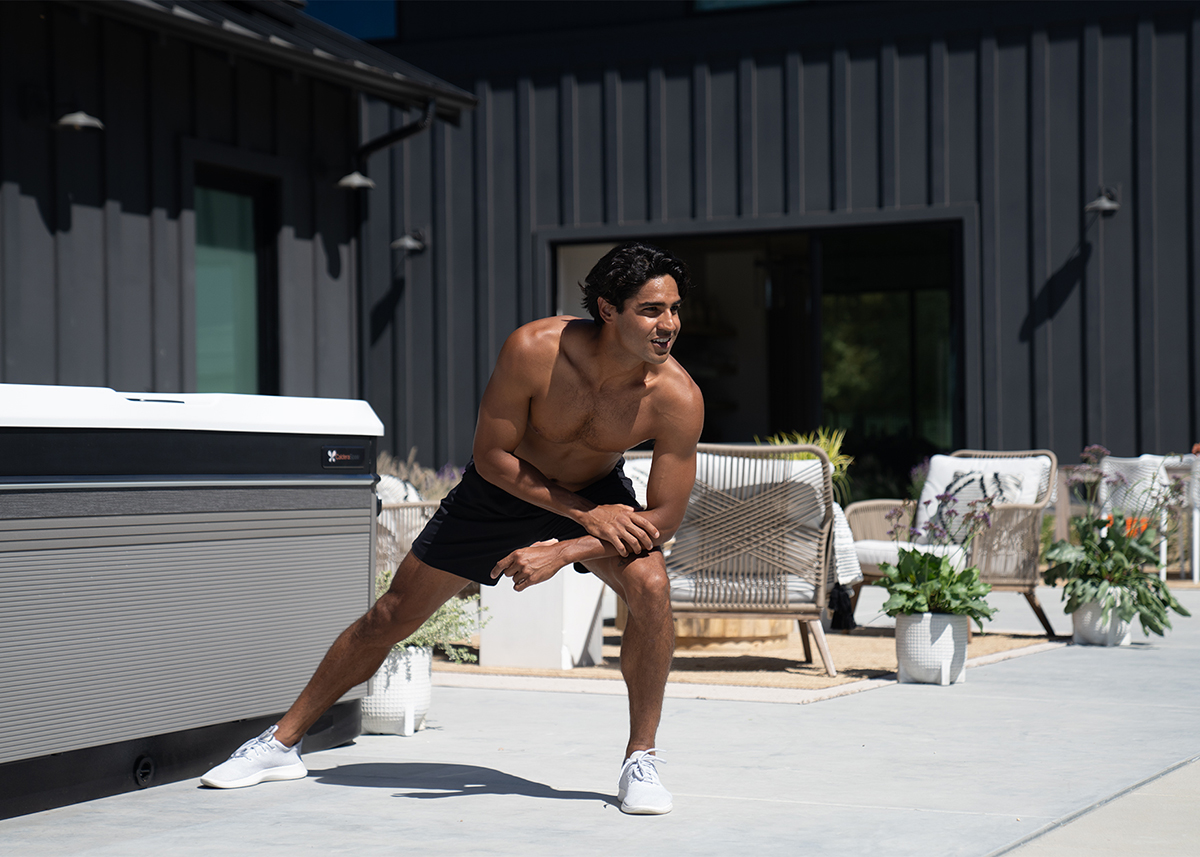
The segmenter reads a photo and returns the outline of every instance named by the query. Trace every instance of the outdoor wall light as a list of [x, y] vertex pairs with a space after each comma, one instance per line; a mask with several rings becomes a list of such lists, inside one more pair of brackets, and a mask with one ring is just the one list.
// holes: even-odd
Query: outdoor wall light
[[420, 253], [426, 248], [425, 237], [420, 230], [415, 230], [390, 243], [391, 250], [403, 250], [409, 253]]
[[1102, 214], [1110, 214], [1115, 212], [1120, 209], [1120, 204], [1116, 199], [1116, 194], [1111, 188], [1104, 188], [1098, 196], [1084, 207], [1084, 212], [1098, 212]]
[[370, 189], [376, 186], [374, 182], [356, 170], [355, 171], [342, 177], [337, 183], [338, 187], [354, 189]]
[[87, 128], [99, 130], [104, 130], [104, 124], [97, 118], [83, 111], [76, 111], [64, 115], [57, 120], [54, 124], [56, 128], [61, 129], [71, 128], [77, 131]]

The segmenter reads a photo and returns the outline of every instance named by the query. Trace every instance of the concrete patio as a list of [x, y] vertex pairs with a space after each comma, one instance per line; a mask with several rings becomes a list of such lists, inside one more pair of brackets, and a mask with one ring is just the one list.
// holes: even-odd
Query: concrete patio
[[[445, 686], [445, 680], [469, 684], [471, 677], [438, 678], [430, 727], [413, 737], [364, 736], [350, 746], [310, 755], [308, 779], [232, 791], [207, 790], [187, 781], [0, 822], [0, 853], [48, 855], [361, 853], [478, 854], [696, 854], [949, 855], [1194, 854], [1200, 826], [1193, 809], [1200, 797], [1200, 733], [1200, 618], [1178, 619], [1166, 638], [1148, 640], [1136, 630], [1133, 646], [1119, 650], [1064, 646], [974, 667], [963, 684], [947, 687], [874, 683], [869, 690], [806, 704], [764, 701], [735, 687], [673, 685], [660, 732], [663, 780], [675, 794], [675, 811], [666, 817], [624, 817], [613, 798], [626, 720], [625, 699], [612, 693], [572, 693], [579, 681], [507, 679], [488, 686]], [[1019, 630], [1036, 621], [1022, 600], [995, 596], [997, 629]], [[1057, 628], [1069, 628], [1052, 590], [1041, 597]], [[1200, 590], [1181, 590], [1180, 601], [1200, 616]], [[859, 607], [860, 620], [881, 621], [866, 600]]]

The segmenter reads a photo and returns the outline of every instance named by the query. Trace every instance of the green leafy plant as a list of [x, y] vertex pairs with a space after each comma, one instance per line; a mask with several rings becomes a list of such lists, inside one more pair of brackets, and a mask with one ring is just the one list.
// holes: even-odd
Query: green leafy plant
[[1159, 532], [1148, 524], [1157, 518], [1162, 505], [1171, 503], [1179, 489], [1175, 487], [1150, 501], [1142, 511], [1144, 517], [1127, 517], [1118, 511], [1103, 517], [1098, 512], [1098, 494], [1102, 483], [1121, 484], [1120, 477], [1104, 475], [1099, 463], [1109, 452], [1101, 446], [1088, 446], [1081, 455], [1082, 464], [1071, 469], [1067, 481], [1085, 501], [1087, 512], [1071, 521], [1076, 543], [1066, 540], [1056, 541], [1046, 552], [1046, 561], [1052, 564], [1042, 577], [1052, 587], [1063, 581], [1064, 613], [1072, 614], [1088, 603], [1095, 602], [1101, 607], [1101, 621], [1107, 621], [1115, 614], [1120, 621], [1128, 622], [1137, 616], [1145, 633], [1160, 635], [1171, 627], [1168, 610], [1183, 616], [1191, 616], [1155, 573], [1147, 573], [1147, 567], [1156, 572], [1161, 561], [1158, 550]]
[[1145, 566], [1158, 567], [1157, 533], [1153, 528], [1141, 526], [1138, 519], [1117, 514], [1111, 517], [1082, 516], [1073, 521], [1079, 545], [1060, 540], [1047, 551], [1046, 559], [1053, 564], [1044, 574], [1045, 583], [1052, 586], [1063, 580], [1064, 613], [1071, 614], [1088, 602], [1096, 602], [1102, 609], [1102, 621], [1107, 621], [1114, 613], [1122, 621], [1128, 622], [1137, 616], [1145, 632], [1160, 635], [1172, 627], [1168, 615], [1170, 609], [1185, 617], [1191, 615], [1174, 597], [1165, 583], [1155, 574], [1146, 573]]
[[[841, 451], [845, 436], [845, 430], [820, 427], [814, 432], [809, 433], [791, 432], [781, 432], [770, 436], [764, 440], [755, 437], [756, 443], [764, 443], [773, 445], [804, 444], [817, 446], [826, 453], [831, 465], [831, 477], [835, 501], [844, 506], [851, 500], [848, 470], [854, 459]], [[816, 459], [811, 453], [796, 453], [794, 459]]]
[[888, 591], [889, 596], [882, 609], [889, 617], [902, 614], [939, 613], [965, 615], [974, 620], [983, 629], [982, 620], [991, 618], [995, 611], [984, 599], [991, 590], [991, 586], [981, 581], [977, 567], [956, 570], [950, 557], [911, 550], [901, 550], [897, 565], [886, 563], [880, 565], [883, 576], [878, 583]]
[[[956, 569], [952, 557], [914, 549], [901, 548], [897, 564], [880, 563], [880, 572], [884, 576], [876, 583], [887, 590], [889, 597], [881, 609], [889, 616], [935, 613], [965, 615], [974, 620], [982, 632], [984, 619], [990, 619], [995, 611], [985, 600], [992, 587], [981, 580], [978, 568]], [[953, 494], [942, 494], [935, 499], [942, 504], [942, 519], [953, 522], [954, 535], [963, 536], [962, 549], [969, 552], [970, 544], [982, 529], [991, 525], [991, 498], [970, 501], [967, 512], [960, 514], [955, 508], [957, 501]], [[952, 539], [944, 526], [931, 518], [922, 529], [910, 527], [911, 503], [906, 503], [888, 513], [887, 517], [893, 524], [890, 535], [897, 539], [906, 532], [913, 537], [924, 536], [927, 542], [946, 544]]]

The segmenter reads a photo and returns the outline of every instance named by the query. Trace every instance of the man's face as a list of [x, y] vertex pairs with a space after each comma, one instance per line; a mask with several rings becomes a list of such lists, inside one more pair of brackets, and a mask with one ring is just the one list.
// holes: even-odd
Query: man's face
[[627, 349], [646, 362], [657, 364], [665, 363], [680, 329], [679, 310], [681, 300], [676, 282], [672, 276], [665, 275], [647, 281], [635, 295], [628, 299], [620, 313], [607, 304], [606, 323], [615, 325], [620, 339]]

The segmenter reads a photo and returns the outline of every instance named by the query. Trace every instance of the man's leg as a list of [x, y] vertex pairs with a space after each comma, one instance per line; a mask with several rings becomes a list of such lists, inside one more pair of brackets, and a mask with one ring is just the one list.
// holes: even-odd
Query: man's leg
[[428, 567], [409, 552], [399, 567], [390, 588], [370, 610], [338, 636], [303, 691], [279, 723], [241, 746], [230, 758], [201, 777], [202, 784], [219, 788], [239, 788], [267, 781], [303, 778], [307, 773], [296, 744], [323, 713], [350, 688], [370, 678], [395, 644], [412, 634], [438, 607], [466, 585], [465, 579]]
[[278, 724], [275, 736], [284, 745], [293, 746], [329, 707], [351, 688], [369, 679], [383, 662], [393, 646], [413, 633], [444, 603], [468, 583], [463, 578], [433, 568], [420, 561], [410, 552], [401, 563], [388, 590], [367, 612], [339, 635], [322, 660], [305, 688]]
[[669, 812], [672, 806], [671, 796], [658, 780], [652, 756], [646, 752], [654, 748], [657, 728], [660, 721], [666, 682], [674, 651], [674, 628], [669, 598], [669, 582], [662, 553], [656, 551], [631, 558], [616, 557], [586, 562], [587, 568], [616, 591], [628, 608], [628, 618], [622, 635], [621, 668], [628, 692], [630, 711], [630, 732], [620, 779], [619, 794], [624, 812], [655, 814]]
[[655, 552], [632, 558], [614, 557], [587, 563], [588, 569], [616, 591], [628, 608], [628, 619], [622, 636], [621, 669], [627, 686], [630, 704], [630, 733], [625, 755], [652, 748], [661, 714], [664, 690], [674, 651], [674, 629], [669, 600], [669, 585], [662, 553]]

